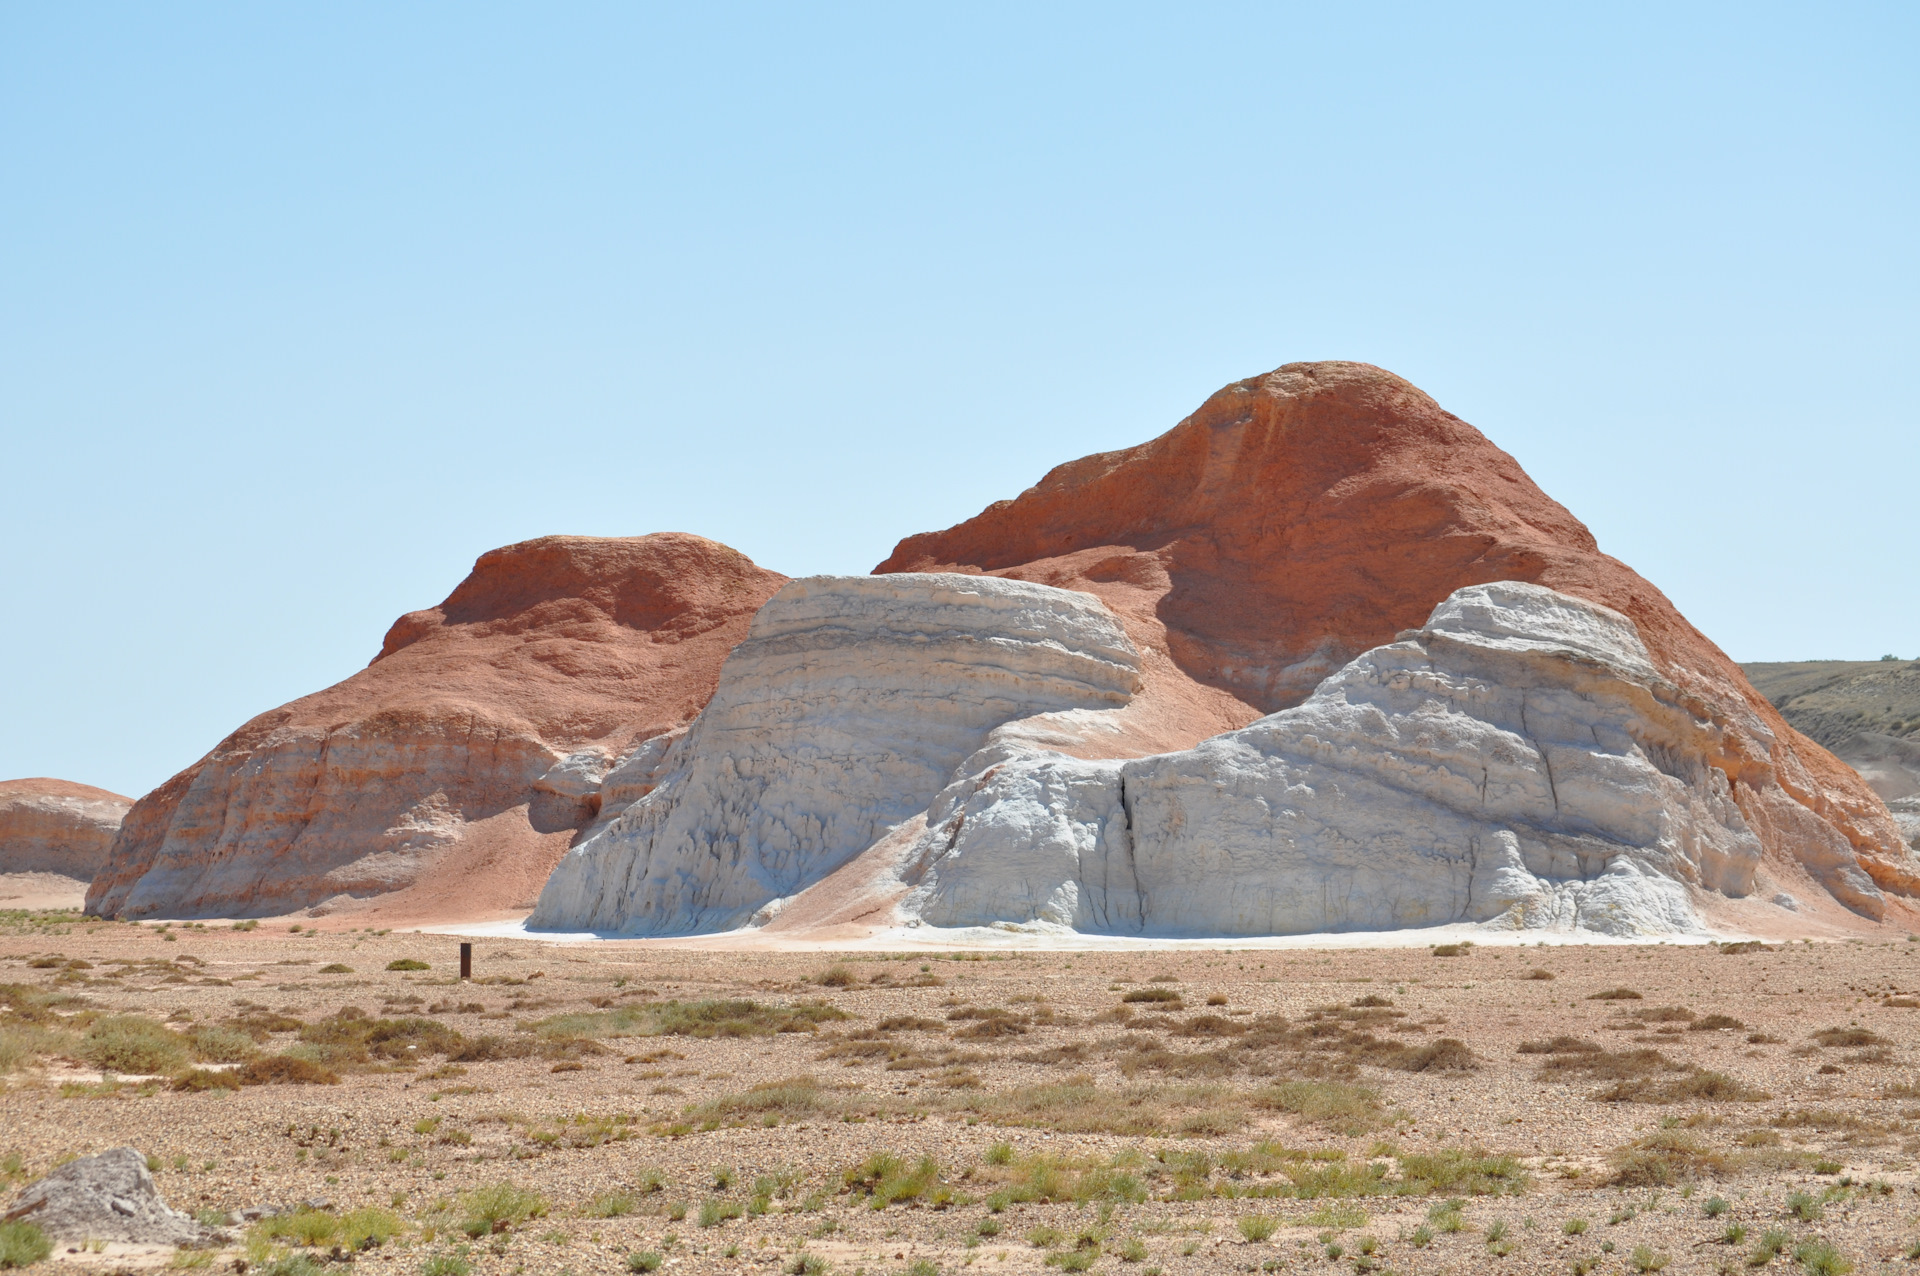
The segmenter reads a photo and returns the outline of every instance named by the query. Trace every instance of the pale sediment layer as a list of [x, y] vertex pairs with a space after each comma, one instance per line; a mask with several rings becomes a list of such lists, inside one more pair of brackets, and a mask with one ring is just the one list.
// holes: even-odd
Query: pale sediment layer
[[815, 577], [787, 584], [755, 617], [748, 639], [727, 659], [715, 697], [682, 740], [649, 767], [644, 796], [558, 864], [529, 923], [536, 928], [657, 935], [728, 929], [831, 873], [926, 805], [996, 725], [1053, 709], [1122, 707], [1139, 686], [1138, 657], [1120, 625], [1100, 602], [1089, 595], [1021, 582], [966, 575], [901, 574], [881, 577]]

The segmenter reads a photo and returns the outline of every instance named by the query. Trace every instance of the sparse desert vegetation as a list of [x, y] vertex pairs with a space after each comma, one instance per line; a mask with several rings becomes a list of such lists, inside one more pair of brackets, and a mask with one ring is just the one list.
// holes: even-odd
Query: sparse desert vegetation
[[[1871, 1271], [1920, 1251], [1913, 1217], [1920, 1118], [1910, 1067], [1919, 1030], [1920, 946], [1902, 943], [1551, 949], [1472, 945], [1360, 951], [1022, 952], [785, 954], [480, 940], [474, 980], [458, 981], [445, 937], [284, 924], [156, 927], [0, 914], [0, 1051], [9, 1121], [0, 1174], [14, 1189], [67, 1158], [127, 1143], [142, 1150], [170, 1201], [229, 1232], [227, 1247], [142, 1259], [109, 1246], [55, 1257], [106, 1272], [150, 1266], [313, 1276], [351, 1259], [364, 1276], [509, 1276], [668, 1271], [934, 1276], [984, 1264], [994, 1272], [1592, 1272]], [[0, 1234], [0, 1266], [43, 1262], [31, 1232]]]

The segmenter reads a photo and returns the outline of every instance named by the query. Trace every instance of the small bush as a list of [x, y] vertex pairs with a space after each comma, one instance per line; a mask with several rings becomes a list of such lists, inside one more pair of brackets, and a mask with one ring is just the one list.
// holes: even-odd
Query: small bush
[[1516, 1050], [1520, 1054], [1594, 1054], [1603, 1053], [1602, 1047], [1590, 1041], [1566, 1035], [1557, 1035], [1544, 1041], [1523, 1041]]
[[350, 1250], [370, 1250], [380, 1247], [402, 1232], [404, 1225], [398, 1215], [388, 1210], [375, 1207], [365, 1207], [348, 1212], [341, 1220], [341, 1239]]
[[1786, 1203], [1786, 1210], [1791, 1216], [1804, 1222], [1816, 1221], [1822, 1217], [1823, 1207], [1819, 1199], [1804, 1191], [1796, 1191], [1789, 1194]]
[[1790, 1243], [1790, 1236], [1784, 1229], [1772, 1228], [1764, 1232], [1747, 1258], [1750, 1266], [1763, 1266], [1785, 1251]]
[[628, 1254], [625, 1261], [628, 1271], [634, 1273], [651, 1273], [658, 1269], [664, 1260], [658, 1251], [639, 1251]]
[[1607, 1001], [1642, 1000], [1642, 994], [1629, 988], [1620, 987], [1588, 995], [1589, 1000]]
[[1162, 987], [1146, 987], [1130, 990], [1123, 994], [1121, 1001], [1127, 1003], [1163, 1004], [1181, 1002], [1182, 998], [1178, 990]]
[[343, 963], [333, 962], [320, 967], [317, 973], [324, 974], [337, 974], [354, 973], [354, 968]]
[[1743, 1030], [1747, 1027], [1742, 1021], [1723, 1014], [1714, 1013], [1696, 1020], [1689, 1026], [1689, 1031]]
[[187, 1043], [184, 1038], [159, 1023], [139, 1015], [113, 1015], [97, 1020], [88, 1030], [81, 1044], [80, 1056], [102, 1070], [126, 1074], [154, 1074], [171, 1072], [187, 1061]]
[[1562, 1233], [1569, 1236], [1583, 1235], [1588, 1229], [1589, 1225], [1587, 1218], [1575, 1217], [1565, 1221], [1562, 1226]]
[[471, 1237], [507, 1231], [531, 1219], [546, 1216], [549, 1208], [546, 1199], [538, 1193], [518, 1186], [508, 1181], [502, 1181], [468, 1192], [462, 1201], [468, 1216], [463, 1228]]
[[191, 1068], [182, 1072], [175, 1077], [170, 1088], [178, 1092], [203, 1092], [217, 1090], [239, 1090], [241, 1083], [239, 1077], [232, 1071]]
[[189, 1041], [193, 1054], [202, 1061], [222, 1063], [239, 1063], [253, 1058], [257, 1052], [253, 1037], [245, 1031], [229, 1026], [210, 1024], [194, 1028], [189, 1035]]
[[715, 1199], [710, 1199], [702, 1204], [697, 1219], [698, 1226], [702, 1228], [712, 1228], [726, 1221], [742, 1217], [745, 1211], [742, 1204]]
[[1646, 1273], [1656, 1272], [1665, 1268], [1670, 1260], [1668, 1255], [1657, 1252], [1645, 1245], [1637, 1245], [1633, 1251], [1629, 1261], [1635, 1272]]
[[1856, 1027], [1832, 1027], [1811, 1034], [1811, 1038], [1822, 1046], [1830, 1048], [1841, 1047], [1854, 1048], [1885, 1043], [1884, 1039], [1867, 1029]]
[[815, 978], [815, 982], [825, 987], [846, 988], [855, 986], [859, 980], [852, 970], [843, 964], [835, 964]]
[[612, 1218], [621, 1217], [631, 1214], [636, 1206], [633, 1196], [623, 1192], [607, 1192], [596, 1195], [583, 1210], [584, 1216], [592, 1218]]
[[1247, 1241], [1256, 1243], [1266, 1241], [1276, 1229], [1277, 1223], [1272, 1217], [1249, 1215], [1240, 1217], [1237, 1223], [1238, 1230]]
[[413, 972], [431, 970], [430, 964], [416, 959], [400, 958], [389, 962], [384, 969], [390, 972]]
[[1842, 1276], [1853, 1270], [1853, 1260], [1847, 1257], [1825, 1240], [1803, 1241], [1793, 1247], [1793, 1261], [1799, 1264], [1808, 1276]]
[[1433, 957], [1449, 958], [1463, 956], [1469, 949], [1471, 945], [1454, 943], [1437, 945], [1432, 948]]
[[1345, 1083], [1320, 1081], [1289, 1081], [1258, 1091], [1253, 1097], [1257, 1106], [1289, 1113], [1351, 1136], [1377, 1128], [1385, 1122], [1378, 1096], [1373, 1090]]
[[470, 1276], [473, 1269], [467, 1246], [460, 1246], [455, 1251], [433, 1255], [428, 1258], [422, 1268], [423, 1276]]
[[1540, 981], [1549, 981], [1556, 978], [1554, 973], [1543, 968], [1533, 968], [1522, 977], [1527, 980]]
[[1473, 1071], [1480, 1067], [1479, 1058], [1462, 1041], [1452, 1038], [1441, 1038], [1427, 1044], [1398, 1053], [1388, 1060], [1389, 1065], [1397, 1070], [1416, 1073]]
[[0, 1268], [27, 1267], [44, 1260], [51, 1254], [52, 1243], [39, 1226], [29, 1222], [16, 1221], [0, 1223]]
[[253, 1061], [245, 1065], [234, 1074], [242, 1085], [292, 1084], [299, 1085], [339, 1085], [340, 1078], [335, 1072], [306, 1058], [288, 1054], [282, 1054]]

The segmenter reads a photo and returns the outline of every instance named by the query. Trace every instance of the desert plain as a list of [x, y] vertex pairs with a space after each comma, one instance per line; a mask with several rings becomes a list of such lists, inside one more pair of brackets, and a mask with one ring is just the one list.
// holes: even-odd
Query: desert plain
[[1701, 1272], [1906, 1270], [1920, 1240], [1920, 1093], [1911, 1068], [1920, 1032], [1920, 946], [1897, 933], [1849, 942], [1258, 949], [778, 952], [480, 938], [463, 982], [455, 936], [271, 923], [127, 924], [62, 912], [15, 912], [0, 925], [6, 1064], [4, 1170], [16, 1187], [72, 1158], [128, 1144], [146, 1153], [163, 1196], [222, 1235], [206, 1249], [62, 1245], [54, 1258], [78, 1269], [339, 1270], [455, 1276], [679, 1270], [884, 1276], [987, 1272]]

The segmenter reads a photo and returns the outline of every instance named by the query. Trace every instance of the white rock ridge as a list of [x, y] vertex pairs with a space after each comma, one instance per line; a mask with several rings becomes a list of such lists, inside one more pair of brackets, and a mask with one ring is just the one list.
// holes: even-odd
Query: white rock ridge
[[1084, 761], [1034, 749], [1025, 723], [999, 731], [928, 810], [928, 830], [904, 866], [900, 917], [943, 927], [1041, 923], [1087, 932], [1168, 937], [1281, 935], [1475, 922], [1640, 935], [1699, 931], [1691, 889], [1749, 894], [1763, 848], [1734, 803], [1724, 773], [1712, 766], [1723, 730], [1658, 675], [1631, 621], [1616, 612], [1533, 584], [1503, 582], [1460, 589], [1439, 604], [1425, 627], [1363, 654], [1328, 679], [1306, 702], [1184, 751], [1125, 761]]
[[527, 924], [532, 928], [666, 935], [737, 928], [850, 860], [899, 823], [922, 811], [996, 725], [1055, 710], [1117, 708], [1127, 703], [1139, 685], [1139, 657], [1115, 617], [1093, 596], [1031, 583], [976, 575], [903, 573], [874, 577], [815, 577], [787, 583], [754, 617], [749, 637], [728, 656], [714, 697], [685, 735], [608, 774], [636, 797], [607, 827], [562, 858]]

